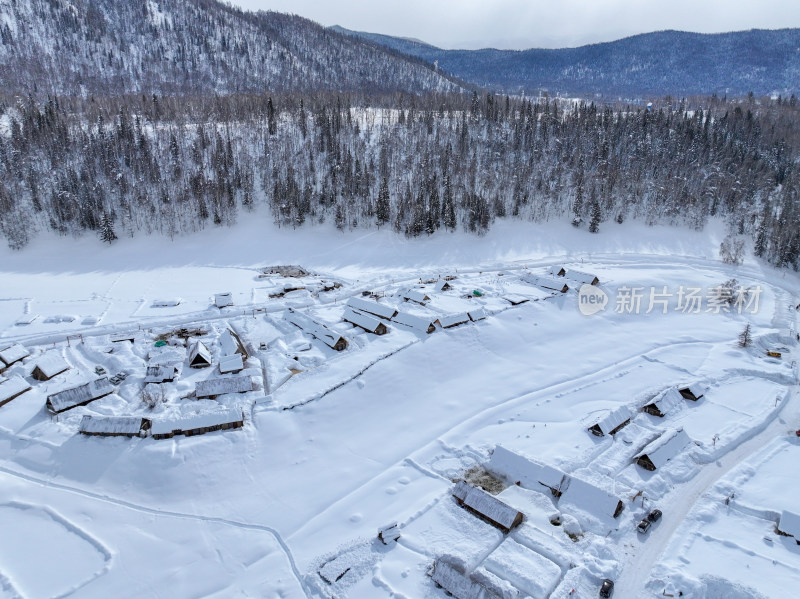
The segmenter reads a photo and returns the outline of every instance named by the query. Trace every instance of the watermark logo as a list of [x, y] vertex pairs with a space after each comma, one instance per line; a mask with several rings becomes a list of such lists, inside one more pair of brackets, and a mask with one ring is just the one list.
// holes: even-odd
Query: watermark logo
[[609, 300], [608, 296], [601, 288], [588, 284], [583, 284], [579, 290], [578, 299], [580, 312], [588, 317], [606, 309]]

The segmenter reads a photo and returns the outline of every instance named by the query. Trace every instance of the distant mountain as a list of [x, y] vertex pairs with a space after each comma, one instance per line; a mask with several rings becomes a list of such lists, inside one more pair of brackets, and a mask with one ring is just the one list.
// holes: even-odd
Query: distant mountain
[[271, 12], [250, 13], [213, 0], [0, 0], [0, 89], [5, 92], [43, 94], [91, 94], [108, 95], [145, 92], [197, 94], [324, 90], [358, 92], [404, 92], [453, 91], [460, 88], [458, 83], [438, 72], [421, 60], [351, 36], [345, 36], [301, 17]]
[[759, 95], [775, 92], [785, 94], [800, 92], [800, 29], [758, 30], [719, 34], [707, 34], [667, 31], [639, 35], [612, 42], [567, 49], [534, 49], [519, 51], [487, 49], [477, 50], [445, 50], [415, 40], [347, 30], [336, 26], [338, 32], [360, 37], [438, 65], [441, 69], [473, 84], [507, 92], [548, 90], [570, 94], [599, 94], [612, 96], [717, 94], [742, 95], [752, 92]]

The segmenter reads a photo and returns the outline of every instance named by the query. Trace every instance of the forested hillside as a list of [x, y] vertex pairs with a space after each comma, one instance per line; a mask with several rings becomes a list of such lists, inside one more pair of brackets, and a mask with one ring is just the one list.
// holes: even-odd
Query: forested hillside
[[308, 95], [272, 97], [257, 95], [200, 99], [139, 96], [116, 100], [25, 100], [2, 108], [0, 150], [0, 229], [12, 247], [21, 249], [40, 231], [50, 230], [65, 235], [129, 236], [152, 234], [176, 236], [210, 227], [231, 225], [264, 202], [276, 223], [285, 228], [331, 222], [340, 229], [390, 227], [412, 237], [463, 229], [480, 235], [498, 218], [519, 218], [538, 222], [565, 218], [593, 232], [629, 219], [701, 229], [711, 215], [726, 218], [733, 233], [752, 237], [756, 252], [775, 263], [797, 267], [800, 250], [800, 210], [798, 206], [798, 107], [795, 99], [772, 101], [711, 99], [698, 106], [665, 103], [651, 111], [623, 106], [616, 110], [587, 103], [533, 102], [493, 96], [408, 97], [399, 106], [387, 108], [395, 99], [375, 100], [372, 108], [346, 96]]
[[271, 12], [250, 13], [213, 0], [0, 0], [0, 90], [4, 93], [76, 95], [112, 95], [128, 93], [189, 94], [202, 95], [289, 90], [331, 90], [357, 92], [403, 91], [413, 93], [456, 90], [460, 88], [421, 60], [399, 54], [376, 44], [339, 34], [301, 17]]

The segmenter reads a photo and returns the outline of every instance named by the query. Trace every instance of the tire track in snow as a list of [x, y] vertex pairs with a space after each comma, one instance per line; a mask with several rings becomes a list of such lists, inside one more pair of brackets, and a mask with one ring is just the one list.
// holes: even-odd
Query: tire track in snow
[[297, 567], [291, 550], [277, 530], [269, 526], [238, 521], [212, 516], [206, 516], [151, 508], [108, 496], [21, 473], [0, 465], [0, 472], [10, 476], [48, 488], [55, 489], [124, 508], [147, 514], [230, 526], [246, 530], [252, 530], [266, 532], [272, 535], [286, 556], [293, 574], [307, 598], [311, 599], [311, 595]]

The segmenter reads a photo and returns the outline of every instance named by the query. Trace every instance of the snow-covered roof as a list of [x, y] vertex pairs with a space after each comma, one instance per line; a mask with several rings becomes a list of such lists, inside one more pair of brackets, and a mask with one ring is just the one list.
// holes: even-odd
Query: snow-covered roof
[[374, 301], [367, 300], [357, 297], [352, 297], [347, 300], [347, 305], [355, 309], [362, 311], [387, 319], [392, 319], [397, 312], [397, 311], [394, 307]]
[[243, 369], [244, 365], [242, 354], [233, 354], [231, 355], [225, 356], [220, 359], [219, 366], [220, 373], [224, 374], [226, 373], [237, 372]]
[[690, 384], [679, 385], [678, 390], [682, 395], [685, 393], [690, 396], [685, 399], [698, 399], [704, 396], [704, 395], [707, 390], [704, 385], [698, 382], [694, 382]]
[[79, 386], [49, 395], [46, 402], [49, 409], [55, 413], [59, 413], [95, 400], [113, 392], [114, 388], [107, 377], [102, 377]]
[[180, 434], [186, 431], [192, 431], [200, 429], [219, 427], [227, 424], [231, 424], [243, 422], [244, 418], [242, 413], [239, 409], [231, 408], [230, 409], [204, 412], [196, 414], [191, 414], [169, 419], [154, 420], [152, 423], [151, 434], [155, 436], [175, 434]]
[[482, 320], [486, 318], [486, 311], [482, 308], [475, 308], [477, 309], [472, 309], [467, 312], [468, 315], [472, 321], [477, 321]]
[[144, 381], [146, 383], [161, 383], [174, 380], [176, 376], [176, 368], [172, 365], [151, 365], [147, 367], [146, 374]]
[[79, 432], [85, 434], [129, 435], [134, 436], [139, 434], [142, 428], [143, 422], [143, 417], [99, 417], [88, 415], [84, 415], [80, 424]]
[[682, 427], [665, 432], [658, 438], [645, 447], [640, 454], [636, 456], [637, 461], [641, 457], [646, 456], [653, 465], [657, 468], [661, 467], [678, 454], [692, 441]]
[[331, 330], [325, 325], [304, 314], [299, 313], [289, 308], [285, 313], [286, 320], [312, 336], [318, 339], [333, 349], [341, 351], [347, 347], [347, 341], [338, 333]]
[[47, 353], [38, 359], [35, 366], [44, 376], [45, 378], [49, 379], [70, 368], [69, 364], [65, 361], [63, 357], [56, 352], [52, 351]]
[[546, 290], [565, 293], [569, 288], [564, 278], [550, 275], [544, 276], [531, 273], [526, 273], [521, 276], [520, 279], [525, 282]]
[[407, 300], [413, 301], [421, 304], [425, 302], [430, 300], [429, 296], [422, 291], [415, 289], [408, 289], [402, 292], [402, 297]]
[[555, 265], [548, 269], [548, 274], [552, 276], [562, 276], [566, 273], [566, 269], [563, 266], [559, 265]]
[[238, 376], [240, 377], [218, 378], [198, 381], [196, 385], [196, 395], [198, 398], [211, 397], [232, 393], [241, 393], [248, 392], [253, 390], [253, 384], [252, 379], [248, 376]]
[[583, 284], [594, 285], [599, 282], [597, 277], [595, 275], [575, 270], [567, 269], [562, 277], [578, 283], [580, 284], [575, 286], [578, 287]]
[[469, 322], [470, 320], [468, 313], [464, 312], [463, 313], [459, 313], [442, 316], [438, 318], [439, 322], [443, 328], [448, 328], [452, 327]]
[[18, 361], [30, 355], [29, 351], [23, 346], [19, 344], [15, 344], [0, 350], [0, 367], [4, 363], [7, 367]]
[[356, 310], [349, 306], [344, 309], [343, 319], [368, 331], [376, 334], [385, 332], [385, 325], [378, 319], [371, 315]]
[[800, 540], [800, 515], [794, 512], [785, 510], [782, 511], [778, 525], [779, 530], [784, 533], [792, 536], [796, 539]]
[[621, 500], [617, 497], [591, 483], [573, 476], [569, 478], [568, 486], [563, 490], [558, 504], [560, 510], [562, 505], [571, 505], [582, 511], [602, 519], [617, 517], [621, 511]]
[[218, 341], [219, 341], [222, 356], [229, 356], [237, 353], [242, 354], [246, 353], [239, 337], [229, 329], [226, 329], [219, 337]]
[[399, 312], [393, 317], [392, 321], [425, 333], [432, 333], [435, 329], [432, 318], [424, 317], [405, 312]]
[[15, 376], [1, 382], [0, 383], [0, 405], [7, 402], [21, 394], [31, 389], [31, 387], [26, 380], [19, 376]]
[[678, 408], [683, 402], [683, 398], [675, 387], [671, 387], [660, 393], [648, 406], [651, 405], [656, 408], [661, 415], [664, 416]]
[[488, 464], [489, 470], [501, 475], [513, 482], [518, 482], [525, 488], [542, 492], [549, 488], [558, 491], [566, 484], [568, 476], [563, 472], [551, 466], [543, 464], [533, 459], [508, 449], [500, 445], [496, 445]]
[[182, 301], [182, 297], [173, 297], [171, 298], [163, 298], [155, 299], [152, 304], [153, 307], [174, 307], [179, 305]]
[[592, 428], [597, 427], [605, 435], [609, 434], [622, 425], [631, 418], [631, 414], [630, 409], [626, 406], [620, 406], [610, 412], [598, 421]]
[[189, 364], [193, 366], [205, 364], [210, 365], [212, 361], [211, 352], [202, 341], [196, 341], [190, 350], [189, 357]]
[[433, 572], [431, 574], [432, 580], [439, 585], [454, 597], [458, 599], [495, 599], [494, 594], [490, 595], [484, 587], [445, 561], [438, 559], [434, 564]]
[[506, 294], [502, 296], [505, 300], [509, 302], [513, 305], [518, 305], [530, 301], [530, 298], [522, 295], [516, 294]]
[[220, 308], [221, 308], [233, 305], [232, 292], [225, 292], [216, 294], [215, 295], [215, 305]]
[[451, 287], [448, 281], [444, 279], [441, 279], [435, 283], [434, 286], [434, 290], [438, 292], [444, 291], [450, 288]]
[[482, 489], [468, 485], [463, 480], [452, 491], [453, 495], [459, 499], [465, 506], [503, 528], [509, 530], [521, 522], [523, 514]]

